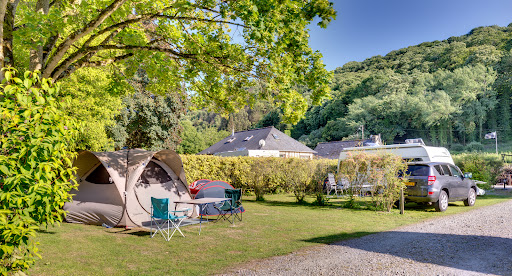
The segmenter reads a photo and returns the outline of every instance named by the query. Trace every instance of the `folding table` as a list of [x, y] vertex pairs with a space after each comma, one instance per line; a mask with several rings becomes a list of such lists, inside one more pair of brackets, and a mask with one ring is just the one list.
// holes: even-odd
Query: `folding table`
[[182, 204], [191, 204], [196, 205], [200, 207], [200, 227], [199, 234], [200, 236], [202, 225], [202, 221], [203, 213], [205, 210], [207, 205], [211, 203], [220, 203], [225, 201], [229, 201], [232, 199], [230, 198], [209, 198], [205, 197], [205, 198], [194, 199], [186, 200], [179, 200], [175, 201], [175, 204], [181, 203]]

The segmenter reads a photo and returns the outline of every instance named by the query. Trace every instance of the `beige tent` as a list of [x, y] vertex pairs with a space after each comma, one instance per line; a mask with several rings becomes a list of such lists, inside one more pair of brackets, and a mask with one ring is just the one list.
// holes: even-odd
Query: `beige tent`
[[[110, 152], [94, 152], [84, 151], [80, 153], [73, 165], [78, 168], [77, 174], [78, 190], [72, 190], [73, 201], [65, 204], [64, 209], [68, 212], [65, 220], [69, 222], [100, 225], [134, 227], [146, 226], [150, 224], [151, 197], [164, 198], [170, 198], [171, 203], [176, 200], [191, 199], [181, 159], [178, 154], [171, 150], [149, 151], [138, 149]], [[178, 205], [177, 208], [188, 207]]]

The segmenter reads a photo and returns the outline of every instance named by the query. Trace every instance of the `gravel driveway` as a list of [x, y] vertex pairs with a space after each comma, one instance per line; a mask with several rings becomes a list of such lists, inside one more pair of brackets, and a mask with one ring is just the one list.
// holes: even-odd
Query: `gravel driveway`
[[291, 254], [257, 261], [245, 265], [239, 271], [232, 271], [233, 275], [400, 275], [512, 275], [512, 200], [503, 203], [473, 210], [469, 212], [434, 219], [418, 224], [402, 227], [391, 231], [374, 234], [329, 245], [321, 246]]

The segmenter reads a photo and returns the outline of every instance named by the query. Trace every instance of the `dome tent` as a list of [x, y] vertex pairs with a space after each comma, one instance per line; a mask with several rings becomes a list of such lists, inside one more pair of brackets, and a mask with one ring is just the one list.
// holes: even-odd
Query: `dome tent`
[[192, 195], [198, 194], [196, 193], [206, 184], [212, 181], [208, 179], [200, 179], [193, 182], [193, 183], [189, 185], [189, 189]]
[[[76, 175], [78, 184], [78, 190], [72, 190], [73, 201], [65, 204], [64, 210], [68, 212], [65, 219], [69, 222], [100, 225], [134, 227], [148, 226], [150, 223], [151, 197], [162, 198], [169, 198], [171, 202], [178, 200], [192, 199], [187, 184], [184, 169], [179, 155], [170, 150], [150, 151], [139, 149], [131, 149], [112, 152], [96, 152], [84, 151], [80, 153], [74, 162], [74, 166], [78, 168]], [[178, 204], [177, 208], [190, 207]]]

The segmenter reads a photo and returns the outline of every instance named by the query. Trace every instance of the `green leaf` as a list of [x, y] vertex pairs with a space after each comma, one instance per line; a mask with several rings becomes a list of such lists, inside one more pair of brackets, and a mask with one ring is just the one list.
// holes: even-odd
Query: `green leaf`
[[4, 177], [7, 176], [11, 175], [10, 174], [10, 172], [8, 168], [3, 164], [1, 164], [0, 167], [0, 171], [3, 173]]

